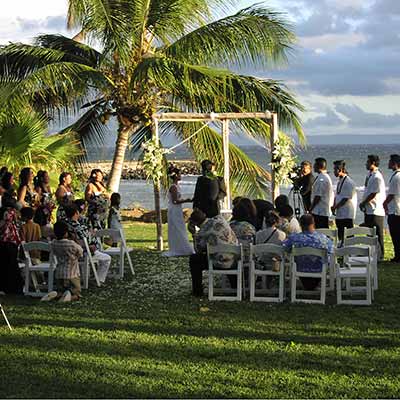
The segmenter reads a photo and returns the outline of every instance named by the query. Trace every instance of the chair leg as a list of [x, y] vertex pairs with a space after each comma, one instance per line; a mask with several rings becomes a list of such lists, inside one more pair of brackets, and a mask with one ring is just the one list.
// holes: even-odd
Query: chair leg
[[296, 300], [296, 275], [294, 267], [292, 272], [291, 289], [291, 302], [295, 302]]
[[208, 274], [208, 295], [209, 301], [212, 301], [213, 299], [213, 284], [214, 279], [213, 276], [212, 271], [209, 271]]
[[323, 272], [321, 279], [321, 303], [324, 304], [325, 304], [326, 298], [326, 272]]
[[133, 264], [129, 253], [130, 252], [126, 251], [126, 255], [127, 255], [128, 262], [132, 275], [135, 275]]
[[251, 263], [249, 271], [249, 288], [250, 302], [252, 302], [254, 301], [255, 293], [255, 281], [256, 283], [255, 269], [253, 263]]
[[341, 280], [339, 276], [338, 276], [336, 281], [337, 299], [337, 304], [341, 304], [342, 302], [342, 295]]
[[283, 302], [284, 300], [284, 295], [285, 283], [284, 274], [284, 270], [282, 271], [280, 271], [279, 280], [279, 302]]
[[27, 267], [25, 267], [25, 294], [29, 293], [30, 274], [29, 268]]
[[54, 270], [52, 266], [50, 265], [49, 271], [48, 274], [48, 290], [50, 293], [53, 289], [54, 279]]
[[242, 274], [243, 270], [239, 270], [237, 274], [237, 298], [240, 302], [242, 299], [242, 292], [244, 284], [244, 283], [242, 280]]
[[121, 280], [124, 276], [124, 265], [125, 253], [122, 249], [121, 251], [120, 258], [120, 274]]

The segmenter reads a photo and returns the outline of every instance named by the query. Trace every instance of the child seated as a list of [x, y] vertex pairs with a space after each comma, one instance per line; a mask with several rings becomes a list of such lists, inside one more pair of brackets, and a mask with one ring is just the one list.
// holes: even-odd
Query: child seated
[[111, 256], [100, 251], [101, 245], [98, 238], [90, 238], [89, 229], [88, 225], [84, 224], [82, 219], [80, 220], [80, 214], [78, 209], [75, 204], [65, 207], [65, 215], [66, 217], [65, 221], [68, 227], [69, 237], [79, 243], [82, 247], [84, 246], [83, 241], [85, 237], [88, 242], [90, 251], [91, 251], [94, 260], [98, 262], [98, 271], [97, 271], [100, 283], [104, 283], [106, 279], [111, 263]]
[[[21, 236], [23, 241], [27, 242], [40, 241], [42, 236], [41, 233], [41, 229], [39, 225], [33, 221], [34, 216], [34, 212], [33, 208], [29, 207], [25, 207], [20, 210], [22, 223], [24, 224], [21, 227]], [[40, 263], [40, 251], [36, 250], [32, 250], [30, 253], [33, 266]]]
[[68, 239], [68, 227], [66, 223], [62, 221], [60, 221], [54, 224], [54, 232], [56, 239], [52, 241], [51, 246], [53, 253], [57, 260], [57, 266], [55, 274], [57, 291], [54, 291], [49, 293], [40, 300], [47, 301], [60, 297], [60, 302], [66, 302], [78, 300], [81, 294], [81, 289], [79, 263], [79, 258], [83, 256], [83, 251], [81, 247], [73, 241]]

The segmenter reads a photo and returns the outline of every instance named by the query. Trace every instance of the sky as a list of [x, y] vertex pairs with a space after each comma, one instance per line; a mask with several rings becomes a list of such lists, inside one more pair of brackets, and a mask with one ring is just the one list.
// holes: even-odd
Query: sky
[[[358, 134], [398, 134], [400, 130], [400, 0], [271, 0], [261, 3], [256, 0], [258, 4], [283, 12], [293, 25], [298, 38], [298, 42], [287, 66], [278, 69], [264, 70], [249, 69], [244, 72], [260, 77], [283, 80], [308, 110], [303, 116], [304, 124], [307, 135]], [[28, 43], [36, 35], [42, 33], [60, 33], [72, 37], [75, 32], [67, 32], [65, 18], [68, 0], [17, 0], [9, 1], [1, 0], [0, 29], [0, 44], [19, 41]], [[253, 5], [254, 1], [242, 0], [234, 7], [238, 9]]]

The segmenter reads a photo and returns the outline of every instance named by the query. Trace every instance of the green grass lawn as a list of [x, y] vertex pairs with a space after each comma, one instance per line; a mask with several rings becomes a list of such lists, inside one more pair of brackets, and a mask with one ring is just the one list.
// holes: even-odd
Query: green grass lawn
[[80, 302], [63, 305], [55, 303], [44, 304], [35, 299], [0, 297], [14, 330], [8, 331], [0, 318], [0, 398], [61, 398], [76, 397], [87, 398], [166, 397], [261, 398], [397, 398], [400, 394], [400, 266], [383, 263], [380, 267], [380, 288], [371, 307], [336, 306], [332, 296], [326, 306], [285, 304], [281, 305], [252, 304], [247, 301], [239, 303], [217, 303], [191, 298], [187, 259], [164, 259], [154, 249], [155, 225], [134, 224], [125, 227], [129, 243], [134, 248], [133, 259], [136, 270], [134, 279], [128, 273], [123, 281], [110, 280], [104, 288], [91, 288]]

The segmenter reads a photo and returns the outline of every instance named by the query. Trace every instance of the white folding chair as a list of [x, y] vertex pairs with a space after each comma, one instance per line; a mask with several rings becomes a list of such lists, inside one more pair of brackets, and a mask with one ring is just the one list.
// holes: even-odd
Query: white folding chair
[[[54, 274], [56, 267], [56, 261], [51, 250], [51, 247], [49, 243], [38, 241], [32, 241], [34, 242], [23, 243], [22, 246], [25, 258], [25, 281], [24, 294], [28, 296], [40, 297], [45, 295], [53, 290], [54, 282]], [[32, 262], [30, 252], [34, 250], [48, 252], [49, 254], [49, 261], [43, 262], [33, 266]], [[42, 285], [38, 284], [37, 273], [40, 273], [48, 272], [47, 283], [47, 292], [43, 292], [40, 290]], [[34, 291], [29, 290], [31, 281], [33, 286]]]
[[[335, 259], [333, 255], [329, 257], [329, 270], [327, 278], [328, 278], [329, 282], [329, 290], [332, 291], [334, 290], [335, 282], [336, 279], [335, 274]], [[316, 230], [320, 233], [323, 234], [332, 240], [335, 249], [337, 247], [338, 243], [338, 234], [337, 229], [331, 229], [321, 228]]]
[[130, 268], [132, 275], [135, 274], [132, 261], [129, 253], [134, 249], [127, 247], [125, 237], [122, 229], [103, 229], [101, 230], [97, 230], [94, 234], [94, 236], [100, 238], [103, 242], [104, 238], [110, 238], [113, 242], [118, 244], [118, 247], [110, 247], [106, 249], [102, 248], [102, 252], [111, 256], [112, 257], [119, 257], [119, 270], [118, 277], [123, 279], [124, 273], [124, 266], [125, 254], [127, 258]]
[[[370, 256], [371, 256], [372, 269], [373, 289], [376, 290], [378, 289], [378, 254], [379, 244], [377, 235], [374, 237], [364, 236], [345, 237], [344, 246], [361, 246], [359, 247], [368, 246], [371, 250]], [[353, 267], [360, 266], [364, 266], [368, 261], [366, 256], [352, 256], [350, 257], [346, 257], [345, 262], [348, 266]]]
[[[326, 296], [326, 281], [328, 264], [327, 266], [327, 250], [323, 249], [317, 249], [309, 247], [305, 247], [301, 248], [292, 248], [290, 255], [291, 273], [291, 302], [298, 302], [320, 304], [325, 304]], [[297, 298], [296, 292], [297, 288], [297, 279], [302, 277], [307, 278], [321, 278], [320, 296], [319, 300], [307, 298]], [[312, 256], [321, 258], [322, 266], [321, 272], [302, 272], [297, 270], [296, 257], [300, 256]], [[297, 292], [304, 294], [315, 294], [315, 291], [309, 291], [303, 290]]]
[[[243, 254], [242, 245], [237, 245], [221, 244], [216, 246], [211, 246], [207, 245], [208, 267], [208, 277], [209, 287], [208, 296], [210, 301], [216, 300], [235, 301], [242, 301], [242, 289], [243, 267]], [[237, 277], [237, 288], [233, 290], [236, 294], [233, 296], [227, 296], [227, 291], [225, 288], [223, 295], [216, 295], [214, 291], [214, 279], [217, 275], [222, 278], [229, 275]], [[231, 269], [214, 269], [215, 257], [220, 254], [228, 254], [233, 256], [235, 260]]]
[[364, 236], [375, 237], [376, 235], [376, 227], [371, 228], [367, 227], [360, 227], [346, 228], [345, 226], [344, 231], [344, 242], [348, 237], [357, 236]]
[[[284, 302], [285, 276], [285, 249], [281, 246], [270, 244], [259, 244], [257, 245], [250, 245], [250, 271], [249, 275], [250, 297], [250, 301], [271, 302]], [[278, 296], [262, 296], [256, 295], [256, 282], [258, 276], [265, 277], [271, 276], [272, 277], [278, 277], [279, 281]], [[268, 270], [264, 269], [260, 260], [266, 257], [271, 258], [272, 263], [272, 257], [279, 259], [279, 271]]]
[[[367, 246], [363, 247], [359, 246], [346, 246], [335, 250], [335, 257], [337, 259], [343, 257], [343, 259], [354, 257], [364, 257], [366, 262], [362, 265], [361, 263], [356, 266], [347, 266], [346, 264], [342, 267], [337, 268], [336, 272], [337, 282], [336, 286], [337, 288], [337, 303], [340, 304], [365, 305], [371, 305], [373, 297], [372, 280], [373, 270], [371, 256], [371, 248]], [[350, 284], [344, 293], [351, 296], [355, 293], [360, 293], [360, 289], [364, 291], [366, 298], [364, 299], [343, 299], [343, 295], [341, 283], [342, 278], [350, 282]], [[365, 280], [366, 284], [365, 286], [351, 287], [351, 281], [352, 280]]]
[[93, 274], [95, 278], [96, 284], [99, 288], [100, 287], [100, 283], [97, 272], [96, 264], [96, 260], [93, 259], [87, 239], [88, 238], [83, 238], [83, 242], [84, 244], [85, 250], [83, 258], [84, 258], [82, 275], [83, 281], [83, 288], [88, 290], [90, 274], [90, 268], [93, 272]]

